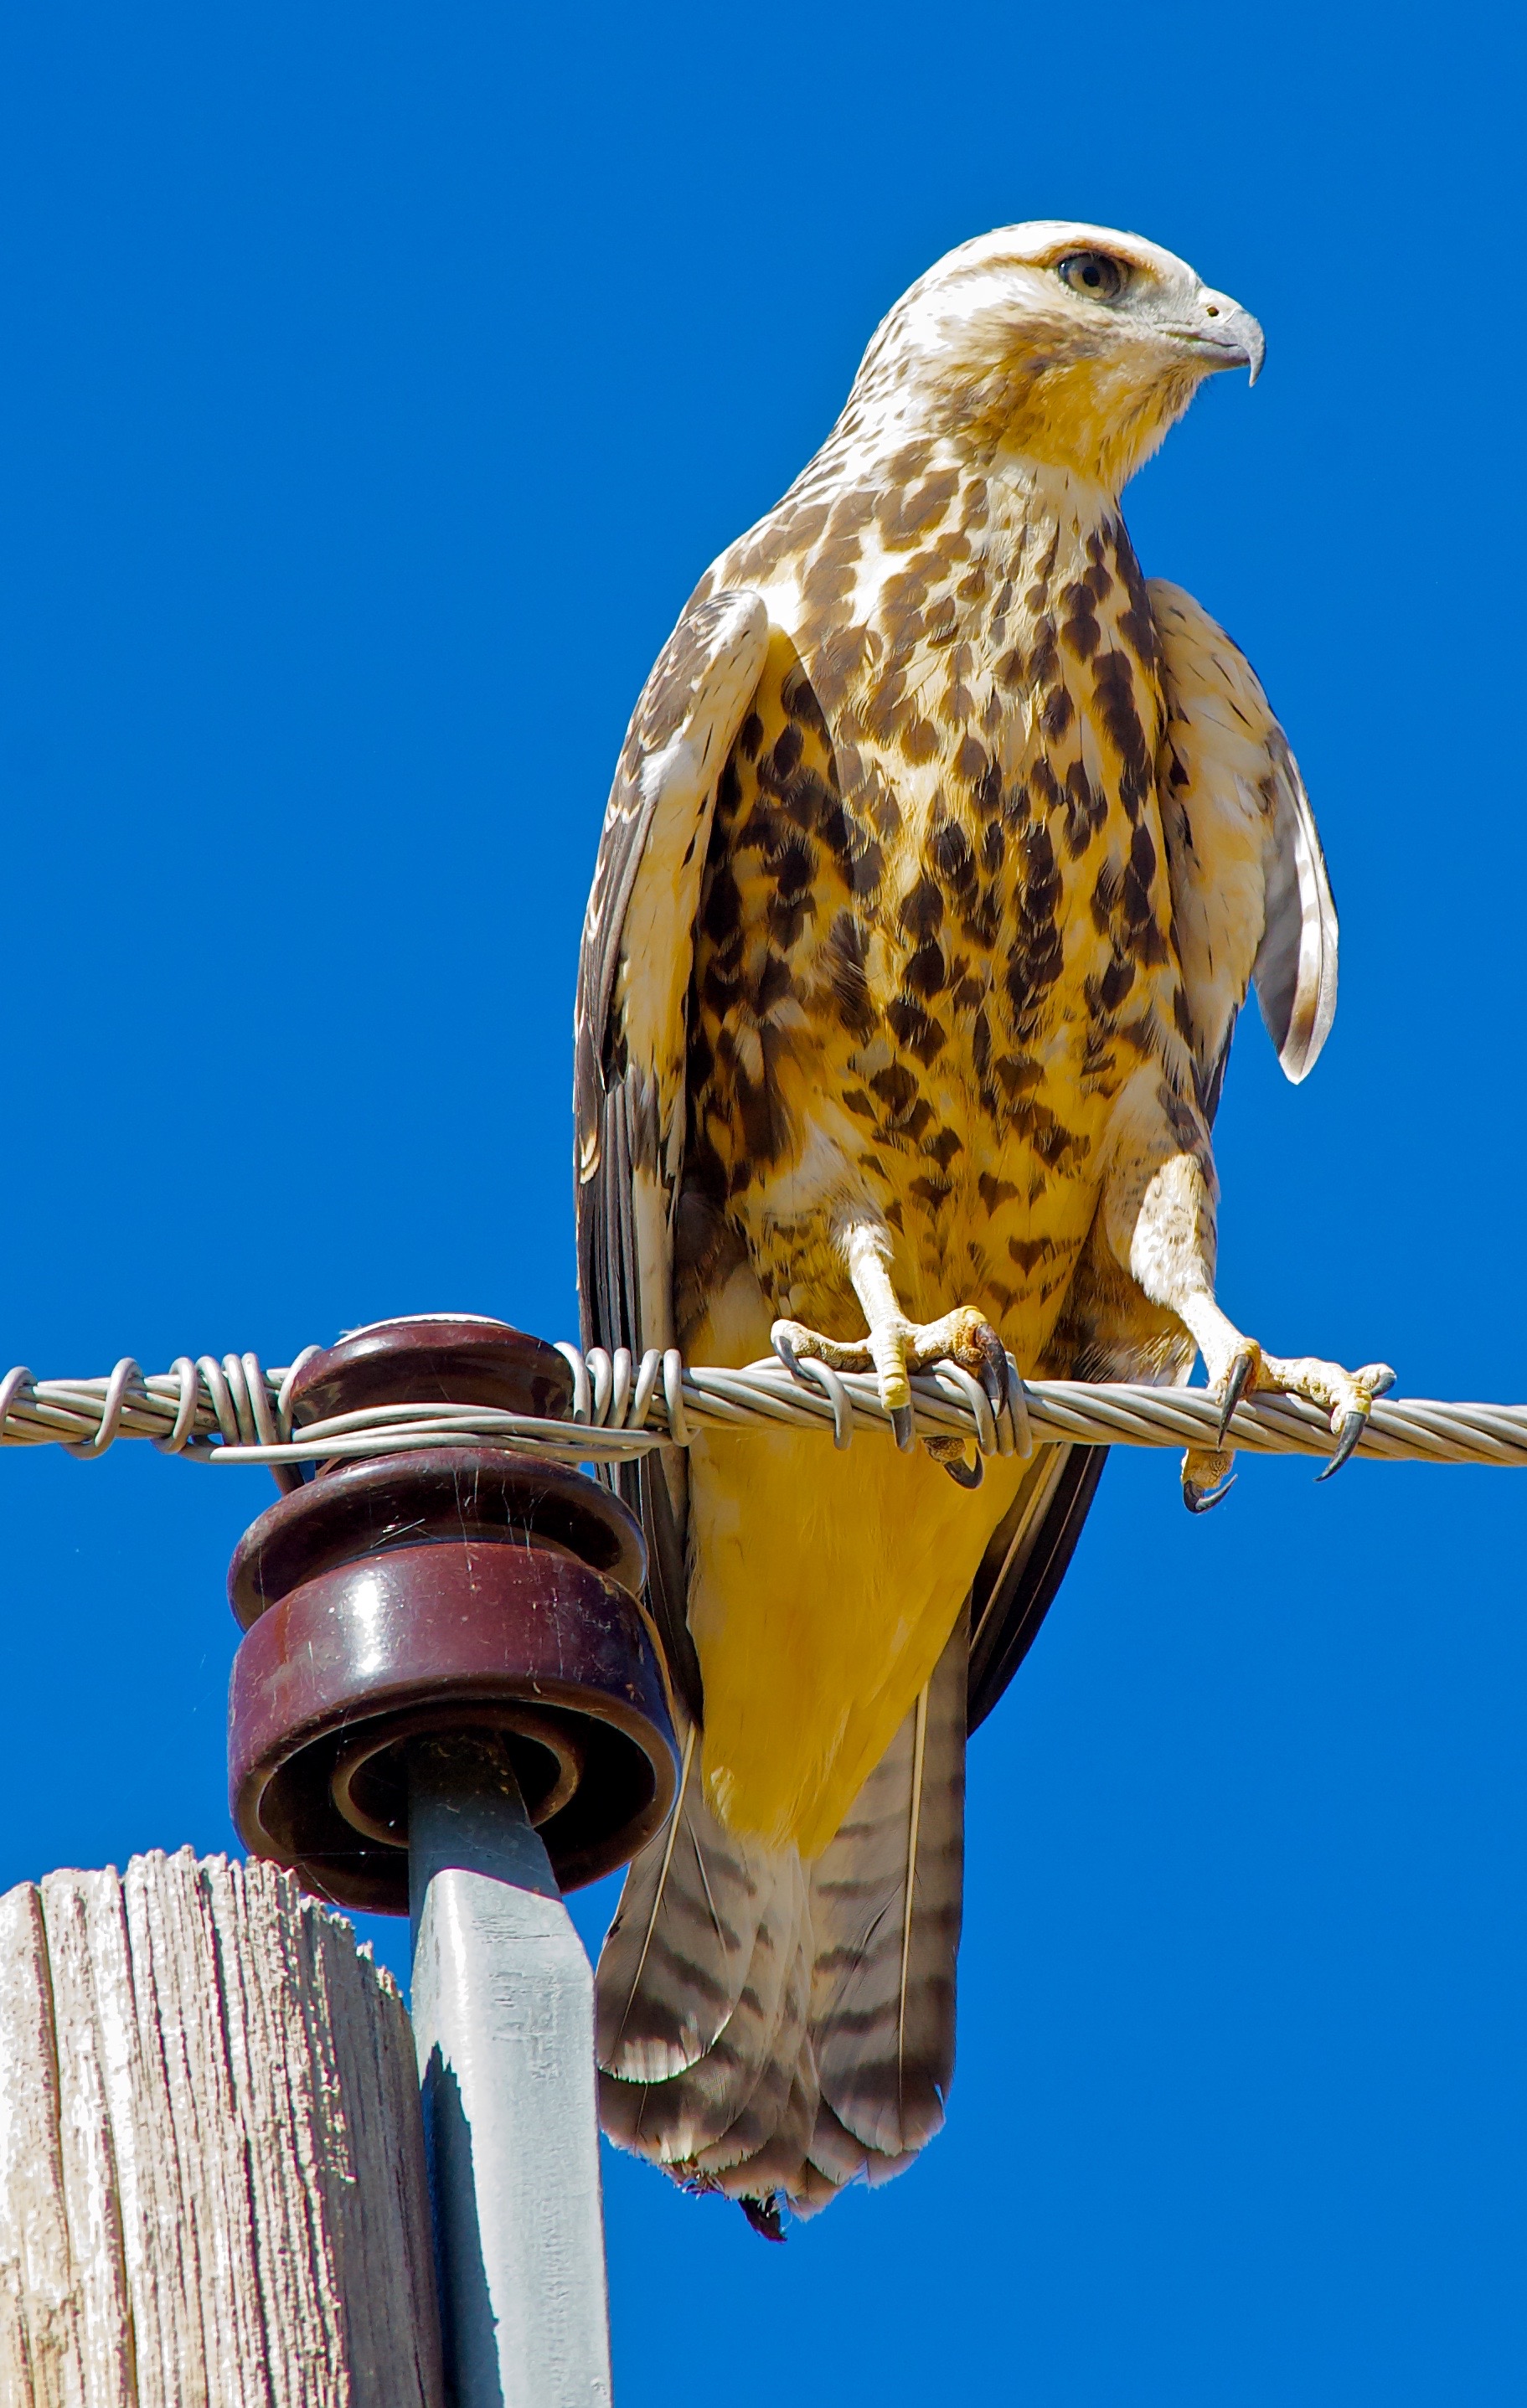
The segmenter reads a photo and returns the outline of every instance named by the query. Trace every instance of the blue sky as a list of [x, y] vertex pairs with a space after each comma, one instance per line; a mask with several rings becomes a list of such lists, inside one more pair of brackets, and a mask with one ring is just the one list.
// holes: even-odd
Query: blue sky
[[[699, 569], [781, 492], [829, 424], [881, 311], [945, 247], [1000, 222], [1068, 214], [1145, 232], [1258, 311], [1270, 341], [1264, 381], [1217, 380], [1132, 492], [1128, 513], [1145, 567], [1188, 585], [1251, 652], [1298, 749], [1325, 833], [1345, 935], [1339, 1021], [1310, 1084], [1287, 1089], [1254, 1020], [1242, 1028], [1219, 1125], [1226, 1303], [1275, 1350], [1391, 1360], [1411, 1394], [1527, 1398], [1520, 1246], [1521, 399], [1520, 21], [1489, 7], [829, 7], [809, 13], [358, 8], [106, 7], [0, 11], [0, 806], [4, 811], [0, 1356], [56, 1374], [252, 1346], [269, 1362], [380, 1314], [455, 1306], [572, 1331], [567, 1033], [578, 927], [610, 767], [640, 681]], [[948, 2129], [912, 2175], [767, 2249], [729, 2212], [612, 2161], [607, 2187], [618, 2398], [632, 2408], [698, 2386], [734, 2402], [1015, 2397], [1054, 2408], [1518, 2401], [1527, 2372], [1522, 1484], [1500, 1473], [1250, 1464], [1224, 1511], [1189, 1523], [1170, 1456], [1116, 1455], [1063, 1598], [973, 1759], [960, 2057]], [[9, 1453], [0, 1469], [0, 1884], [154, 1845], [226, 1846], [222, 1713], [235, 1634], [221, 1585], [234, 1541], [273, 1493], [264, 1473], [187, 1469], [124, 1446], [96, 1466]], [[591, 1935], [611, 1911], [608, 1886], [577, 1902]]]

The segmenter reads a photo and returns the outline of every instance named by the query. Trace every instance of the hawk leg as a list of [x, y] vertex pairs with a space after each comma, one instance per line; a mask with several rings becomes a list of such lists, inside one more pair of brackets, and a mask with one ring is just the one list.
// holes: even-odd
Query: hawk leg
[[1151, 1301], [1174, 1312], [1199, 1347], [1209, 1389], [1222, 1407], [1217, 1448], [1188, 1450], [1181, 1468], [1184, 1500], [1190, 1512], [1202, 1512], [1221, 1500], [1232, 1482], [1232, 1455], [1224, 1444], [1237, 1403], [1260, 1390], [1309, 1398], [1328, 1413], [1337, 1446], [1318, 1478], [1327, 1479], [1347, 1462], [1361, 1436], [1374, 1400], [1394, 1383], [1390, 1368], [1376, 1363], [1353, 1371], [1316, 1357], [1273, 1357], [1235, 1327], [1214, 1298], [1215, 1186], [1206, 1132], [1200, 1151], [1180, 1152], [1177, 1131], [1165, 1159], [1121, 1149], [1104, 1204], [1111, 1247]]
[[[801, 1356], [841, 1370], [873, 1370], [900, 1450], [910, 1453], [915, 1443], [909, 1376], [947, 1358], [978, 1378], [996, 1413], [1006, 1406], [1008, 1383], [1007, 1356], [1001, 1337], [984, 1316], [972, 1307], [957, 1307], [930, 1323], [914, 1324], [902, 1312], [889, 1274], [890, 1240], [883, 1226], [856, 1223], [845, 1231], [843, 1240], [850, 1279], [868, 1323], [867, 1337], [861, 1341], [840, 1342], [790, 1319], [775, 1321], [771, 1334], [776, 1350], [791, 1368]], [[967, 1466], [962, 1442], [950, 1438], [927, 1440], [928, 1449], [961, 1485], [980, 1484], [980, 1459]]]

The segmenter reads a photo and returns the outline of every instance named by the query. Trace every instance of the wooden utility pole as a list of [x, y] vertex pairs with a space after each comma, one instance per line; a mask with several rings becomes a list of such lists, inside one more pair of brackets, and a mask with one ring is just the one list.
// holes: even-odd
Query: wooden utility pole
[[439, 2334], [415, 2057], [409, 2021], [396, 1985], [355, 1943], [351, 1926], [301, 1894], [292, 1877], [263, 1862], [196, 1861], [185, 1852], [133, 1858], [125, 1873], [61, 1871], [0, 1898], [0, 2400], [6, 2408], [442, 2408]]

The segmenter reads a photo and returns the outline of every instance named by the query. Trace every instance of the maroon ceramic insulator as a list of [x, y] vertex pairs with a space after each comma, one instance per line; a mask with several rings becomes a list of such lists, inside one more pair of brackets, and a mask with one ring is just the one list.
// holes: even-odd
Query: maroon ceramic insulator
[[[250, 1851], [294, 1868], [310, 1891], [353, 1910], [408, 1912], [406, 1745], [421, 1735], [500, 1732], [561, 1886], [570, 1889], [625, 1863], [662, 1824], [675, 1793], [675, 1751], [662, 1676], [638, 1602], [646, 1570], [640, 1526], [612, 1495], [576, 1470], [521, 1452], [472, 1443], [333, 1464], [264, 1513], [241, 1541], [229, 1573], [229, 1599], [246, 1633], [235, 1661], [230, 1698], [230, 1799], [235, 1823]], [[570, 1403], [571, 1372], [555, 1350], [499, 1323], [446, 1316], [376, 1324], [312, 1360], [293, 1385], [297, 1426], [378, 1404], [454, 1402], [564, 1418]]]

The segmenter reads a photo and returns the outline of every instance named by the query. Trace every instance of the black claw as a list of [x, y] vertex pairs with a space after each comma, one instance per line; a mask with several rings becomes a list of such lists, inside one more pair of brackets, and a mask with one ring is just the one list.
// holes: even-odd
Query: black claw
[[1223, 1450], [1231, 1422], [1236, 1408], [1245, 1395], [1255, 1367], [1255, 1357], [1249, 1351], [1237, 1355], [1232, 1367], [1222, 1402], [1217, 1438], [1217, 1449]]
[[981, 1335], [981, 1351], [980, 1382], [995, 1415], [1001, 1416], [1008, 1402], [1008, 1369], [1006, 1352], [995, 1331], [986, 1328]]
[[1336, 1446], [1331, 1458], [1317, 1477], [1317, 1484], [1332, 1477], [1345, 1466], [1354, 1452], [1366, 1426], [1367, 1416], [1362, 1412], [1351, 1411], [1344, 1416]]
[[1198, 1515], [1211, 1511], [1221, 1502], [1234, 1484], [1238, 1475], [1232, 1473], [1209, 1491], [1200, 1490], [1193, 1482], [1185, 1479], [1182, 1484], [1183, 1500], [1188, 1512]]
[[967, 1465], [962, 1456], [939, 1458], [948, 1475], [963, 1489], [975, 1490], [981, 1486], [984, 1479], [984, 1463], [978, 1453], [972, 1465]]
[[913, 1408], [909, 1405], [892, 1410], [890, 1415], [891, 1424], [899, 1450], [904, 1453], [912, 1453], [915, 1444], [915, 1424]]

